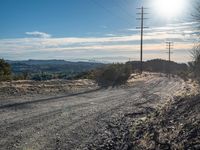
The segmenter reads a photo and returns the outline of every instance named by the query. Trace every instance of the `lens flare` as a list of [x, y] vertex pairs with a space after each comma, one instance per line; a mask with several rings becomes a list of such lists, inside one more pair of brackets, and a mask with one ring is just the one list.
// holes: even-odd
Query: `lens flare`
[[185, 6], [185, 0], [153, 0], [153, 2], [154, 8], [159, 15], [170, 18], [175, 17], [179, 15], [180, 15], [183, 10]]

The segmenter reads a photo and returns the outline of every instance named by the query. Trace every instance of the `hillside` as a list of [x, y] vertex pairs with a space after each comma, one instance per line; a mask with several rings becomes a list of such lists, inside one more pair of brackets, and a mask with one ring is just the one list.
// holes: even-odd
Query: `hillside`
[[16, 73], [27, 72], [31, 73], [46, 72], [54, 73], [55, 72], [80, 72], [95, 68], [103, 65], [100, 63], [82, 62], [71, 62], [63, 60], [36, 60], [18, 61], [8, 61], [10, 60], [6, 61], [11, 65], [12, 69], [13, 72]]
[[44, 79], [63, 78], [67, 78], [78, 74], [82, 72], [90, 70], [104, 65], [100, 63], [82, 62], [71, 62], [63, 60], [35, 60], [17, 61], [13, 61], [7, 60], [7, 62], [11, 65], [12, 73], [15, 75], [21, 75], [28, 74], [29, 78], [27, 79], [40, 79], [42, 75]]
[[[165, 60], [159, 59], [152, 59], [154, 60], [150, 60], [143, 62], [143, 69], [146, 71], [155, 72], [168, 73], [170, 68], [170, 72], [175, 74], [185, 71], [189, 70], [188, 69], [188, 68], [187, 64], [182, 63], [181, 65], [181, 63], [177, 63], [172, 61], [170, 62]], [[140, 70], [140, 61], [130, 61], [132, 62], [127, 62], [127, 63], [132, 65], [133, 70]]]

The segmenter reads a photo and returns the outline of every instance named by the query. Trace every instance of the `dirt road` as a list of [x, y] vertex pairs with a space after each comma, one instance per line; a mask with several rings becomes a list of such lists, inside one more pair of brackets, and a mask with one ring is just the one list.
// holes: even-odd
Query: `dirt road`
[[43, 99], [38, 99], [34, 97], [32, 100], [23, 100], [17, 99], [6, 104], [0, 104], [0, 149], [4, 150], [21, 149], [39, 149], [43, 150], [50, 149], [64, 149], [68, 150], [73, 149], [90, 149], [90, 147], [97, 145], [106, 150], [106, 145], [103, 143], [108, 143], [107, 147], [111, 145], [116, 149], [126, 149], [129, 145], [119, 144], [127, 141], [129, 137], [129, 130], [132, 121], [154, 110], [156, 106], [166, 102], [170, 98], [177, 92], [185, 90], [185, 82], [178, 78], [167, 79], [166, 77], [161, 77], [154, 75], [134, 82], [131, 86], [95, 90], [83, 93]]

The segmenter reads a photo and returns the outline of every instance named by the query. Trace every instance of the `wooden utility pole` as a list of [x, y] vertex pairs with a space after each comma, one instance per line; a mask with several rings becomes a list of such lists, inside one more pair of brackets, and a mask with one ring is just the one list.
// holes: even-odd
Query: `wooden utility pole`
[[170, 79], [170, 75], [171, 71], [170, 72], [171, 68], [170, 66], [171, 60], [171, 51], [173, 44], [173, 42], [169, 41], [165, 43], [167, 44], [166, 45], [168, 50], [168, 75]]
[[140, 29], [141, 34], [140, 32], [141, 39], [139, 40], [141, 40], [140, 45], [140, 70], [142, 75], [143, 69], [143, 37], [144, 29], [149, 27], [144, 27], [144, 20], [148, 18], [144, 18], [144, 15], [148, 13], [144, 13], [144, 9], [148, 9], [146, 8], [143, 7], [143, 6], [140, 8], [136, 8], [142, 11], [141, 12], [136, 14], [140, 15], [140, 18], [137, 18], [137, 20], [141, 20], [141, 22], [140, 27], [136, 27], [136, 29]]

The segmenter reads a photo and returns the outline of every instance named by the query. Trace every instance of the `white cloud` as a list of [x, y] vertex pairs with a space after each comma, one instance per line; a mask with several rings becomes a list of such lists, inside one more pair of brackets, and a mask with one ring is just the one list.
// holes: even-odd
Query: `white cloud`
[[131, 28], [126, 30], [130, 31], [141, 31], [139, 29], [133, 28]]
[[101, 27], [101, 28], [105, 29], [109, 28], [107, 26], [103, 25], [99, 27]]
[[[81, 49], [85, 49], [87, 46], [89, 50], [89, 47], [94, 48], [95, 46], [103, 48], [114, 46], [116, 49], [118, 45], [121, 49], [120, 45], [123, 46], [127, 43], [133, 43], [130, 45], [139, 45], [140, 36], [138, 35], [132, 35], [130, 36], [125, 36], [105, 37], [95, 37], [91, 38], [87, 37], [83, 38], [71, 38], [73, 37], [67, 38], [30, 38], [10, 39], [4, 39], [0, 40], [0, 51], [17, 50], [24, 50], [31, 51], [29, 50], [48, 49], [58, 49], [62, 48], [69, 49], [77, 49], [75, 48]], [[175, 34], [171, 35], [164, 32], [151, 32], [153, 33], [148, 33], [144, 38], [146, 44], [150, 43], [151, 44], [156, 44], [154, 43], [156, 42], [152, 43], [152, 41], [162, 41], [164, 42], [167, 39], [175, 39], [173, 40], [179, 39], [183, 39], [184, 37], [185, 36], [179, 34]]]
[[[145, 29], [145, 35], [154, 35], [162, 33], [174, 35], [173, 34], [176, 36], [178, 34], [180, 34], [179, 38], [178, 36], [179, 39], [181, 35], [181, 34], [186, 36], [195, 35], [195, 33], [196, 33], [200, 31], [195, 31], [193, 27], [194, 27], [199, 23], [195, 22], [185, 22], [181, 23], [168, 24], [165, 26], [158, 27], [154, 27], [147, 29]], [[132, 28], [134, 29], [126, 29], [129, 31], [138, 31], [139, 34], [140, 30], [136, 29]]]
[[106, 34], [104, 35], [110, 37], [117, 36], [115, 34]]
[[26, 32], [26, 35], [30, 35], [38, 38], [51, 38], [51, 35], [46, 33], [37, 31], [32, 31], [34, 32]]
[[[126, 56], [133, 55], [133, 52], [139, 52], [140, 37], [139, 33], [131, 35], [126, 35], [120, 36], [109, 34], [105, 35], [105, 37], [77, 37], [55, 38], [51, 38], [50, 39], [51, 35], [41, 32], [36, 31], [34, 32], [29, 32], [25, 33], [39, 38], [28, 38], [6, 39], [0, 39], [0, 55], [9, 58], [13, 56], [15, 60], [15, 55], [20, 53], [20, 57], [24, 57], [26, 59], [44, 56], [44, 59], [51, 55], [56, 58], [61, 57], [72, 57], [76, 58], [84, 56], [88, 56], [92, 55], [92, 57], [106, 55], [114, 56], [112, 55]], [[157, 53], [152, 54], [152, 59], [155, 54], [155, 58], [158, 57], [158, 53], [161, 51], [164, 58], [166, 54], [165, 52], [165, 45], [164, 41], [167, 39], [172, 39], [175, 43], [174, 50], [187, 50], [191, 49], [193, 45], [192, 43], [195, 37], [191, 37], [193, 30], [189, 28], [188, 22], [184, 24], [170, 25], [171, 26], [153, 28], [152, 30], [145, 31], [144, 40], [144, 51], [150, 53], [157, 50]], [[184, 52], [183, 52], [182, 56], [187, 57], [189, 56]], [[174, 56], [178, 57], [178, 54], [174, 54]]]

